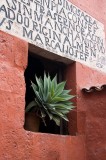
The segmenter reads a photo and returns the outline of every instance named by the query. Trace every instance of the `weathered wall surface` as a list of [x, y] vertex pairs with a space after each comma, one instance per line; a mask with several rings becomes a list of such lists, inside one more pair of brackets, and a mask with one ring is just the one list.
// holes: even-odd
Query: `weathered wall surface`
[[[106, 132], [105, 128], [106, 124], [106, 88], [100, 91], [98, 91], [94, 89], [93, 92], [89, 93], [82, 91], [83, 88], [89, 88], [93, 86], [97, 87], [106, 84], [106, 75], [91, 69], [79, 63], [74, 63], [67, 68], [66, 76], [67, 80], [67, 87], [73, 89], [74, 93], [76, 92], [76, 106], [77, 106], [76, 110], [72, 111], [69, 116], [70, 121], [69, 126], [69, 130], [70, 134], [75, 135], [83, 135], [85, 139], [86, 149], [86, 160], [105, 160], [106, 158]], [[70, 82], [71, 79], [71, 84]]]
[[[7, 34], [0, 32], [0, 126], [1, 130], [0, 139], [1, 144], [0, 147], [0, 160], [72, 160], [105, 160], [106, 154], [106, 134], [105, 129], [106, 123], [106, 119], [105, 115], [106, 111], [106, 104], [105, 91], [90, 93], [84, 93], [80, 90], [84, 87], [88, 87], [101, 85], [106, 84], [106, 75], [100, 72], [92, 70], [92, 69], [78, 63], [74, 63], [72, 67], [71, 64], [67, 69], [66, 77], [68, 77], [68, 87], [71, 87], [72, 84], [76, 86], [73, 87], [78, 95], [76, 104], [78, 109], [71, 116], [73, 120], [72, 124], [69, 124], [69, 129], [72, 134], [78, 136], [63, 136], [43, 134], [39, 134], [28, 132], [23, 129], [24, 121], [25, 94], [24, 70], [27, 64], [28, 44], [25, 42]], [[90, 0], [82, 1], [72, 0], [70, 1], [100, 21], [104, 24], [106, 30], [106, 1], [104, 0], [101, 1], [97, 0]], [[85, 158], [85, 143], [86, 142], [87, 155]], [[74, 71], [74, 74], [71, 73]]]
[[78, 1], [80, 0], [68, 0], [80, 8], [85, 11], [90, 15], [99, 21], [104, 24], [105, 28], [106, 31], [106, 1], [104, 0], [101, 1], [97, 0], [92, 0], [94, 1], [90, 0], [84, 0], [86, 1], [82, 0]]
[[84, 137], [82, 136], [73, 137], [69, 136], [63, 136], [46, 134], [32, 133], [24, 130], [23, 126], [24, 124], [24, 119], [25, 97], [25, 89], [24, 74], [24, 70], [27, 64], [28, 45], [27, 43], [12, 36], [7, 35], [6, 33], [0, 32], [0, 126], [1, 130], [0, 135], [0, 143], [1, 141], [0, 150], [0, 160], [68, 160], [72, 159], [73, 160], [78, 160], [81, 156], [81, 160], [85, 160], [85, 146]]
[[[72, 66], [76, 72], [76, 78], [75, 76], [76, 81], [77, 105], [77, 114], [75, 114], [76, 118], [72, 116], [73, 120], [72, 127], [74, 123], [76, 125], [75, 120], [77, 120], [77, 127], [74, 127], [74, 132], [78, 132], [78, 134], [84, 134], [85, 136], [86, 145], [87, 153], [87, 160], [105, 160], [106, 158], [106, 132], [105, 128], [106, 124], [106, 89], [100, 92], [96, 91], [89, 93], [81, 92], [82, 88], [89, 88], [93, 86], [101, 86], [106, 83], [106, 74], [97, 71], [78, 63], [77, 63]], [[91, 1], [93, 0], [85, 0], [87, 1], [81, 0], [69, 0], [73, 3], [79, 7], [104, 24], [105, 30], [105, 34], [106, 32], [106, 1], [104, 0], [101, 1], [97, 0]], [[70, 76], [73, 75], [71, 72]], [[71, 87], [71, 83], [69, 86]]]
[[101, 73], [91, 70], [91, 69], [81, 65], [77, 63], [76, 65], [77, 85], [77, 104], [78, 108], [77, 121], [78, 133], [81, 134], [85, 134], [86, 138], [87, 158], [87, 160], [100, 160], [98, 159], [105, 160], [106, 158], [106, 132], [105, 128], [106, 124], [106, 89], [99, 91], [94, 90], [94, 91], [90, 93], [82, 92], [81, 89], [85, 87], [98, 86], [102, 86], [100, 85], [106, 84], [106, 75], [104, 75]]

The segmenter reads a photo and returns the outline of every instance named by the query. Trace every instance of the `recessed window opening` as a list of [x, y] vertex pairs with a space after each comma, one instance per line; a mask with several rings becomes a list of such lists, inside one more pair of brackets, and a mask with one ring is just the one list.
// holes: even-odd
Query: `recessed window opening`
[[[59, 82], [63, 81], [63, 76], [64, 70], [66, 66], [66, 65], [60, 62], [57, 62], [40, 57], [34, 54], [29, 53], [28, 60], [28, 65], [25, 71], [25, 77], [26, 89], [26, 93], [25, 97], [26, 105], [33, 99], [31, 99], [32, 91], [30, 85], [31, 85], [31, 81], [35, 82], [35, 74], [39, 77], [41, 76], [43, 79], [44, 73], [44, 72], [49, 73], [51, 78], [53, 78], [57, 73], [57, 81]], [[67, 135], [68, 133], [68, 125], [66, 121], [62, 120], [61, 119], [61, 123], [60, 127], [55, 124], [55, 122], [51, 120], [47, 117], [47, 125], [46, 127], [42, 121], [41, 121], [40, 125], [39, 132], [44, 133], [58, 134]], [[27, 130], [25, 126], [23, 127]]]

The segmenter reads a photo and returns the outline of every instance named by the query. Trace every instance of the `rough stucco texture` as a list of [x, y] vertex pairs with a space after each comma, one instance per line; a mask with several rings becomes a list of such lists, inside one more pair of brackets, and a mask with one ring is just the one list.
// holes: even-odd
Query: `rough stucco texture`
[[25, 93], [24, 70], [27, 63], [28, 45], [27, 43], [14, 37], [2, 32], [0, 32], [0, 131], [1, 129], [0, 136], [0, 143], [1, 141], [0, 150], [0, 160], [72, 160], [78, 160], [81, 156], [81, 160], [85, 160], [85, 146], [84, 137], [82, 136], [77, 136], [73, 137], [69, 136], [63, 136], [46, 134], [34, 133], [26, 131], [25, 131], [23, 127], [24, 123], [24, 117], [25, 97]]
[[[105, 130], [106, 122], [106, 89], [105, 89], [101, 91], [96, 91], [89, 93], [81, 92], [81, 89], [84, 87], [94, 86], [99, 86], [106, 83], [106, 75], [104, 75], [101, 73], [94, 71], [89, 68], [77, 63], [76, 66], [77, 84], [77, 103], [78, 109], [77, 107], [78, 112], [77, 116], [78, 132], [80, 133], [84, 133], [86, 137], [86, 142], [87, 156], [87, 160], [105, 160], [106, 158], [106, 128]], [[82, 121], [83, 117], [85, 117], [85, 121]], [[83, 125], [80, 124], [82, 123]]]
[[[74, 76], [72, 82], [75, 86], [74, 88], [77, 95], [77, 99], [76, 104], [77, 108], [74, 114], [76, 116], [72, 116], [73, 120], [72, 129], [70, 132], [78, 136], [60, 136], [56, 135], [40, 134], [28, 132], [23, 129], [24, 121], [25, 92], [24, 71], [27, 63], [28, 45], [27, 43], [23, 41], [8, 35], [0, 31], [0, 132], [0, 143], [1, 141], [0, 150], [0, 160], [106, 160], [106, 133], [105, 129], [106, 123], [106, 100], [105, 95], [106, 91], [91, 93], [84, 93], [80, 90], [84, 87], [90, 87], [93, 85], [101, 85], [106, 84], [106, 75], [93, 70], [78, 63], [73, 64], [67, 68], [66, 77], [68, 77], [67, 86], [71, 88], [71, 82], [72, 76]], [[100, 21], [106, 26], [106, 1], [93, 0], [71, 0], [72, 4], [73, 3]], [[85, 158], [85, 146], [87, 150], [87, 155]], [[71, 128], [71, 124], [69, 124], [69, 131]], [[71, 74], [73, 70], [75, 74]]]
[[[85, 87], [98, 86], [102, 86], [100, 85], [106, 84], [106, 74], [101, 73], [93, 70], [92, 69], [78, 63], [77, 62], [75, 66], [76, 70], [76, 83], [77, 89], [76, 87], [77, 97], [77, 129], [79, 134], [85, 134], [86, 138], [87, 158], [87, 160], [106, 160], [106, 90], [100, 92], [88, 93], [83, 93], [82, 94], [81, 89]], [[106, 33], [106, 0], [99, 1], [99, 0], [73, 0], [69, 0], [83, 10], [85, 11], [98, 20], [102, 23], [104, 24], [105, 30], [105, 35]]]
[[[88, 87], [88, 88], [92, 86], [100, 86], [104, 84], [106, 84], [106, 75], [91, 69], [79, 63], [74, 63], [68, 67], [66, 73], [67, 83], [67, 87], [72, 89], [75, 90], [76, 94], [76, 103], [77, 109], [70, 113], [69, 117], [70, 121], [69, 126], [69, 132], [74, 135], [85, 135], [86, 153], [86, 160], [106, 160], [106, 128], [105, 130], [106, 122], [106, 89], [105, 89], [101, 91], [96, 91], [89, 93], [83, 92], [82, 89]], [[70, 82], [71, 79], [71, 84]]]
[[[70, 114], [71, 123], [69, 124], [72, 128], [73, 133], [74, 135], [76, 131], [78, 134], [85, 135], [86, 151], [86, 160], [106, 160], [106, 109], [106, 90], [104, 90], [100, 92], [95, 91], [94, 93], [87, 93], [81, 92], [82, 88], [88, 88], [94, 86], [100, 86], [104, 84], [106, 84], [106, 74], [93, 70], [79, 63], [76, 63], [71, 65], [67, 72], [67, 76], [70, 80], [72, 76], [72, 82], [68, 81], [67, 85], [70, 89], [71, 88], [75, 89], [75, 87], [73, 87], [73, 83], [76, 87], [76, 91], [77, 98], [76, 102], [77, 110]], [[104, 24], [105, 30], [105, 34], [106, 32], [106, 1], [104, 0], [101, 1], [97, 0], [79, 0], [68, 0], [73, 3], [86, 12]], [[73, 76], [75, 81], [74, 83], [73, 78]], [[73, 74], [72, 70], [73, 71], [75, 72]], [[77, 125], [76, 123], [77, 120]]]

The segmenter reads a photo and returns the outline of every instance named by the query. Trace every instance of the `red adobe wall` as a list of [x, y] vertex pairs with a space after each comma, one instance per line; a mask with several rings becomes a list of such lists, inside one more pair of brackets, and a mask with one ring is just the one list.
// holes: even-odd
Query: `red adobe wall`
[[[104, 90], [98, 91], [94, 90], [93, 92], [89, 93], [82, 91], [82, 89], [87, 87], [88, 88], [92, 86], [101, 86], [106, 83], [106, 74], [93, 70], [79, 63], [74, 63], [67, 68], [67, 75], [66, 73], [67, 81], [67, 87], [72, 89], [76, 91], [77, 100], [76, 101], [76, 106], [77, 106], [76, 110], [71, 112], [69, 117], [70, 121], [69, 125], [70, 133], [74, 135], [85, 135], [86, 153], [86, 160], [106, 160], [106, 111], [106, 88], [102, 89]], [[71, 79], [71, 84], [70, 82]]]
[[[81, 91], [83, 87], [84, 88], [86, 87], [88, 88], [94, 86], [101, 86], [106, 83], [106, 74], [104, 74], [98, 71], [94, 70], [79, 63], [73, 63], [68, 70], [66, 76], [69, 80], [67, 84], [68, 88], [72, 88], [76, 90], [77, 99], [76, 103], [77, 109], [70, 114], [70, 122], [69, 126], [71, 126], [70, 130], [73, 134], [84, 135], [85, 135], [85, 140], [87, 153], [86, 156], [86, 160], [106, 160], [106, 89], [103, 89], [105, 90], [99, 92], [95, 91], [91, 93], [85, 93]], [[104, 0], [101, 1], [97, 0], [85, 0], [87, 1], [81, 0], [69, 0], [73, 3], [85, 11], [104, 24], [105, 28], [105, 34], [106, 32], [106, 1]], [[71, 82], [70, 84], [70, 80], [71, 78]], [[73, 86], [73, 85], [77, 87], [73, 87]]]
[[[94, 71], [89, 68], [77, 63], [76, 65], [77, 85], [77, 94], [78, 98], [77, 99], [78, 113], [77, 117], [78, 127], [78, 132], [80, 133], [84, 133], [86, 136], [86, 141], [87, 155], [87, 160], [105, 160], [106, 158], [106, 127], [105, 129], [106, 123], [106, 89], [105, 89], [101, 91], [96, 91], [89, 93], [81, 92], [81, 89], [86, 86], [90, 87], [91, 86], [100, 86], [104, 84], [106, 84], [106, 73], [105, 75], [101, 73]], [[83, 123], [82, 124], [82, 125], [79, 124]], [[84, 119], [85, 117], [85, 121]]]
[[28, 44], [25, 42], [19, 39], [2, 32], [0, 32], [0, 130], [1, 128], [0, 137], [0, 143], [1, 141], [0, 150], [0, 160], [72, 160], [85, 160], [85, 141], [84, 136], [81, 135], [77, 136], [65, 136], [45, 134], [35, 133], [29, 132], [24, 130], [23, 126], [24, 124], [24, 119], [25, 97], [25, 90], [24, 71], [27, 64]]
[[[69, 117], [71, 121], [69, 127], [70, 133], [77, 136], [64, 136], [54, 135], [35, 133], [28, 132], [23, 129], [24, 121], [25, 94], [24, 71], [26, 67], [27, 63], [28, 45], [27, 43], [19, 39], [2, 32], [0, 32], [0, 130], [1, 128], [0, 137], [0, 160], [106, 160], [106, 133], [105, 129], [106, 123], [106, 116], [105, 118], [106, 110], [106, 100], [105, 96], [106, 90], [105, 91], [90, 93], [85, 93], [81, 91], [82, 88], [87, 86], [100, 85], [106, 84], [106, 75], [93, 70], [83, 65], [78, 63], [74, 63], [67, 68], [66, 75], [68, 79], [67, 87], [73, 87], [76, 93], [77, 97], [76, 105], [77, 109], [71, 113]], [[70, 0], [75, 4], [103, 23], [104, 23], [106, 29], [106, 1], [104, 0], [101, 1], [97, 0], [79, 0]], [[86, 154], [86, 149], [87, 151], [87, 157]]]
[[[77, 63], [72, 67], [76, 68], [76, 72], [77, 100], [77, 125], [78, 133], [81, 134], [85, 134], [86, 138], [85, 140], [87, 149], [87, 160], [106, 160], [106, 111], [106, 88], [102, 91], [98, 92], [96, 91], [92, 93], [85, 93], [81, 92], [82, 87], [100, 86], [104, 84], [106, 84], [106, 74], [104, 74], [100, 72], [92, 70], [92, 69], [78, 63]], [[106, 1], [104, 0], [101, 1], [97, 0], [73, 0], [69, 0], [84, 10], [98, 20], [104, 24], [105, 28], [105, 34], [106, 32]]]

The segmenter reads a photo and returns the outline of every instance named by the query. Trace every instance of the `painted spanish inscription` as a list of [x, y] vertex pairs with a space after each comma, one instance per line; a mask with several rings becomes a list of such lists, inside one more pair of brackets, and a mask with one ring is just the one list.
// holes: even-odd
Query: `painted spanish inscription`
[[106, 65], [105, 42], [105, 37], [104, 28], [102, 24], [86, 13], [81, 10], [71, 3], [66, 0], [1, 0], [0, 5], [0, 29], [25, 40], [31, 43], [44, 49], [59, 55], [65, 58], [66, 57], [73, 60], [78, 61], [93, 68], [96, 68], [102, 71], [106, 72]]

